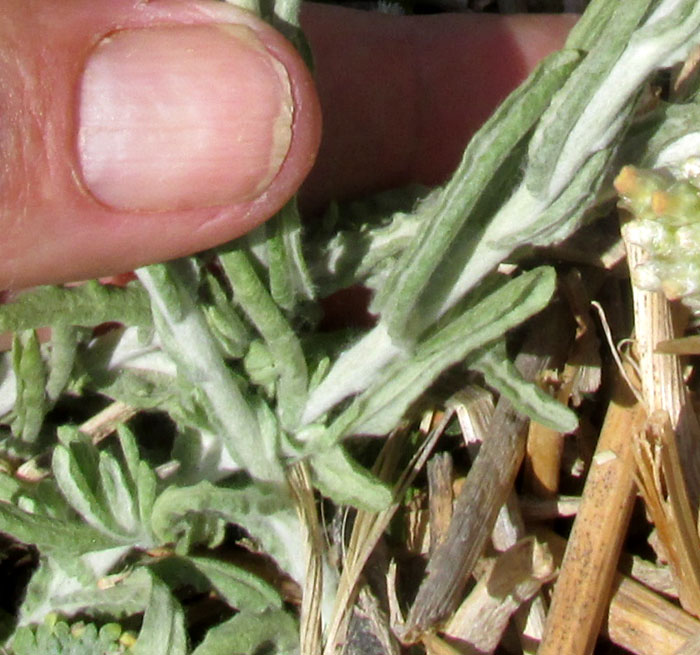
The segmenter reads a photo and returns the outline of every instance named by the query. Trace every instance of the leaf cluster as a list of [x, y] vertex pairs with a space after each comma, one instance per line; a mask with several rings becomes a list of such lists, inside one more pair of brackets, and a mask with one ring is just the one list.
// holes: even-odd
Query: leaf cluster
[[[606, 196], [611, 174], [621, 156], [647, 162], [677, 151], [690, 126], [668, 105], [637, 122], [634, 114], [647, 78], [680, 60], [700, 41], [700, 6], [688, 0], [593, 1], [561, 52], [548, 57], [473, 138], [454, 177], [442, 189], [397, 191], [349, 209], [335, 208], [325, 229], [306, 235], [294, 200], [254, 233], [207, 253], [136, 270], [137, 280], [122, 288], [91, 283], [78, 287], [37, 287], [0, 308], [0, 328], [15, 332], [12, 351], [0, 357], [0, 531], [37, 548], [39, 561], [18, 611], [10, 646], [17, 652], [82, 653], [89, 647], [126, 649], [109, 622], [143, 616], [139, 637], [128, 649], [138, 654], [294, 653], [298, 648], [298, 623], [270, 576], [232, 556], [242, 551], [304, 589], [310, 569], [302, 545], [312, 540], [289, 475], [294, 466], [306, 466], [316, 493], [337, 503], [376, 512], [395, 502], [391, 492], [356, 455], [355, 436], [381, 437], [412, 418], [410, 411], [441, 374], [454, 366], [478, 375], [525, 414], [562, 432], [577, 428], [574, 413], [522, 379], [506, 354], [509, 334], [545, 307], [556, 293], [556, 272], [551, 266], [517, 266], [506, 275], [495, 268], [523, 248], [556, 243], [571, 234]], [[324, 292], [360, 283], [372, 289], [376, 324], [365, 331], [324, 332], [320, 319]], [[199, 595], [215, 597], [227, 614], [199, 643], [191, 643], [184, 599]], [[279, 0], [274, 3], [243, 3], [286, 31], [302, 50], [306, 47], [297, 26], [297, 1]], [[114, 405], [128, 406], [136, 418], [131, 425], [108, 426], [104, 442], [82, 419], [98, 419]], [[324, 566], [319, 612], [329, 617], [338, 574]], [[44, 622], [57, 613], [69, 619], [82, 615], [103, 626]], [[43, 343], [36, 330], [49, 326], [52, 337]], [[89, 415], [76, 417], [76, 404]]]

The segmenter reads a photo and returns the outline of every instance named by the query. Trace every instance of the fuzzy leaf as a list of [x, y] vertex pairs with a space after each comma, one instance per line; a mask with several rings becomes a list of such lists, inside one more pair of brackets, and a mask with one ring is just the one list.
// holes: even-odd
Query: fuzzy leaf
[[[510, 192], [503, 185], [514, 185], [517, 177], [503, 174], [504, 165], [513, 173], [513, 156], [519, 162], [524, 156], [517, 146], [540, 117], [550, 101], [552, 94], [559, 89], [580, 61], [580, 53], [569, 51], [549, 56], [521, 87], [506, 100], [472, 140], [466, 150], [459, 169], [438, 197], [431, 197], [429, 204], [417, 208], [424, 216], [424, 227], [406, 250], [373, 303], [373, 311], [380, 312], [390, 334], [396, 339], [415, 338], [441, 314], [459, 299], [467, 289], [460, 290], [460, 296], [453, 297], [455, 279], [473, 252], [475, 245], [483, 238], [484, 228], [483, 221], [495, 208], [491, 196], [501, 200]], [[482, 276], [495, 265], [497, 261], [482, 272]], [[418, 311], [419, 304], [427, 305]]]
[[63, 521], [53, 518], [30, 513], [4, 502], [0, 502], [0, 531], [10, 535], [23, 543], [36, 545], [42, 552], [55, 550], [70, 553], [83, 553], [112, 547], [116, 545], [114, 541], [85, 523]]
[[[384, 435], [396, 426], [408, 408], [439, 375], [450, 366], [465, 359], [468, 354], [488, 343], [500, 338], [503, 334], [545, 307], [555, 288], [555, 275], [552, 268], [543, 267], [523, 274], [487, 293], [482, 288], [480, 298], [474, 298], [464, 309], [445, 319], [442, 326], [420, 343], [411, 354], [390, 363], [364, 393], [360, 394], [337, 420], [343, 430], [331, 428], [323, 440], [343, 434], [361, 433]], [[486, 289], [494, 285], [490, 283], [485, 285]]]
[[224, 360], [222, 350], [207, 324], [189, 279], [192, 273], [190, 264], [183, 261], [140, 269], [136, 272], [151, 296], [155, 323], [165, 351], [177, 362], [179, 371], [199, 393], [200, 400], [204, 403], [210, 423], [222, 439], [234, 460], [246, 468], [251, 475], [261, 480], [282, 480], [283, 472], [280, 463], [271, 458], [260, 456], [261, 435], [255, 412], [241, 382], [235, 378]]
[[294, 620], [288, 613], [278, 610], [273, 610], [258, 614], [243, 611], [228, 621], [209, 630], [203, 642], [193, 651], [192, 655], [252, 655], [263, 652], [267, 655], [294, 655], [299, 653], [299, 642], [298, 629]]
[[219, 487], [205, 481], [190, 487], [168, 487], [155, 501], [152, 518], [152, 527], [156, 535], [163, 541], [178, 541], [194, 526], [193, 521], [212, 520], [221, 520], [241, 526], [263, 546], [264, 550], [277, 560], [280, 566], [298, 580], [304, 568], [300, 564], [301, 556], [298, 552], [301, 535], [298, 519], [291, 503], [289, 490], [285, 486], [269, 485], [264, 487], [259, 484], [238, 488]]
[[52, 329], [51, 336], [48, 379], [46, 383], [46, 393], [52, 402], [56, 401], [67, 385], [70, 380], [76, 358], [80, 335], [80, 331], [72, 326], [62, 325], [54, 325]]
[[184, 615], [182, 608], [165, 584], [153, 575], [151, 591], [140, 634], [133, 650], [133, 655], [187, 655], [187, 638], [185, 630]]
[[98, 470], [81, 466], [79, 451], [85, 449], [79, 444], [75, 443], [67, 447], [60, 444], [55, 447], [52, 459], [52, 469], [59, 487], [61, 491], [71, 505], [82, 517], [87, 523], [117, 543], [127, 543], [129, 540], [116, 524], [111, 513], [111, 509], [98, 490], [99, 476]]
[[43, 286], [24, 292], [14, 301], [0, 306], [0, 331], [12, 330], [17, 331], [37, 328], [58, 324], [82, 326], [93, 326], [112, 321], [121, 322], [131, 325], [149, 325], [151, 321], [150, 309], [147, 296], [140, 285], [133, 283], [125, 287], [103, 285], [95, 280], [82, 285], [71, 287]]
[[151, 577], [145, 569], [138, 569], [125, 575], [113, 576], [112, 580], [102, 577], [121, 553], [105, 551], [102, 555], [105, 563], [86, 562], [80, 561], [81, 566], [71, 565], [60, 563], [54, 558], [44, 560], [31, 578], [20, 611], [20, 623], [24, 625], [42, 621], [48, 615], [55, 612], [68, 616], [87, 614], [98, 617], [108, 616], [121, 619], [142, 611], [146, 605], [151, 586]]
[[281, 608], [282, 604], [281, 598], [275, 588], [257, 576], [231, 563], [204, 557], [189, 557], [188, 561], [202, 574], [208, 579], [211, 585], [217, 592], [232, 608], [254, 612], [260, 612], [269, 608]]
[[314, 475], [314, 482], [322, 493], [340, 505], [347, 505], [372, 512], [377, 512], [387, 508], [392, 500], [392, 494], [389, 488], [351, 458], [342, 447], [336, 446], [327, 451], [323, 451], [310, 458], [310, 462]]
[[264, 339], [272, 354], [279, 377], [277, 384], [278, 410], [282, 426], [292, 430], [298, 424], [306, 397], [308, 381], [307, 365], [299, 339], [255, 271], [247, 254], [238, 248], [220, 254], [219, 259], [233, 289], [234, 299], [246, 314]]
[[28, 332], [22, 338], [15, 336], [12, 350], [13, 364], [16, 380], [15, 418], [12, 424], [12, 430], [16, 437], [25, 442], [34, 443], [38, 437], [49, 405], [45, 390], [47, 375], [46, 367], [42, 358], [38, 339], [35, 332]]
[[296, 200], [292, 200], [271, 220], [263, 224], [267, 237], [267, 256], [270, 291], [272, 298], [279, 307], [288, 312], [294, 312], [299, 302], [314, 300], [314, 289], [302, 250], [301, 238], [301, 221]]
[[534, 383], [526, 381], [520, 374], [515, 366], [508, 358], [504, 342], [500, 341], [486, 348], [469, 361], [468, 366], [483, 373], [487, 384], [491, 386], [510, 401], [517, 410], [543, 425], [563, 433], [572, 432], [578, 425], [578, 419], [573, 411], [549, 395]]

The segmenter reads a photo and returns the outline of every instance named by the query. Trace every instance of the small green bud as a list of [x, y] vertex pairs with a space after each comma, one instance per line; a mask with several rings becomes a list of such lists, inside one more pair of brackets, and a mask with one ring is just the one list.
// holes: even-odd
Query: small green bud
[[690, 158], [674, 169], [644, 170], [629, 166], [623, 168], [614, 183], [621, 199], [620, 206], [630, 212], [633, 219], [622, 228], [626, 241], [643, 248], [649, 259], [633, 271], [632, 276], [635, 285], [646, 290], [663, 292], [670, 300], [680, 299], [691, 308], [700, 307], [700, 158]]

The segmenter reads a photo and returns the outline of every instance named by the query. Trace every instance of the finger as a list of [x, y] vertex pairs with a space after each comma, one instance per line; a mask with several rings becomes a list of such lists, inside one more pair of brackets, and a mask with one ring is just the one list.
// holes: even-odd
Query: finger
[[302, 23], [314, 52], [316, 78], [324, 115], [324, 133], [317, 162], [303, 189], [307, 208], [320, 209], [331, 199], [342, 199], [409, 183], [435, 184], [444, 181], [456, 166], [469, 139], [502, 100], [525, 78], [543, 56], [561, 47], [576, 18], [572, 15], [542, 15], [500, 16], [481, 14], [446, 14], [430, 16], [394, 16], [309, 3], [302, 8]]
[[63, 0], [59, 3], [42, 0], [5, 0], [0, 21], [0, 206], [0, 288], [18, 288], [37, 283], [69, 280], [114, 273], [210, 247], [246, 232], [273, 214], [296, 190], [312, 164], [319, 140], [320, 116], [312, 80], [295, 51], [278, 33], [249, 13], [215, 0]]

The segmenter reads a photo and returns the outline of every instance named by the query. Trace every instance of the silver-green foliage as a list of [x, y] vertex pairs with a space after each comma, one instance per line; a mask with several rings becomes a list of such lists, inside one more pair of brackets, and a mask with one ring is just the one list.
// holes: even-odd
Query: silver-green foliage
[[[675, 64], [700, 42], [700, 5], [692, 0], [593, 0], [562, 51], [547, 58], [472, 139], [452, 180], [407, 206], [405, 194], [392, 210], [376, 202], [372, 223], [366, 215], [345, 223], [339, 210], [333, 233], [305, 234], [294, 200], [258, 231], [210, 253], [137, 270], [138, 281], [122, 289], [98, 285], [39, 288], [0, 308], [0, 328], [16, 331], [13, 352], [0, 360], [3, 452], [33, 459], [47, 477], [35, 485], [0, 472], [0, 531], [39, 548], [39, 564], [19, 613], [15, 647], [61, 653], [67, 628], [29, 628], [54, 612], [96, 614], [119, 618], [146, 611], [135, 652], [189, 654], [184, 612], [173, 592], [182, 586], [215, 594], [238, 614], [210, 630], [193, 654], [296, 652], [298, 626], [272, 585], [212, 553], [233, 524], [303, 587], [305, 572], [304, 531], [287, 478], [288, 466], [305, 458], [318, 491], [340, 503], [377, 511], [392, 501], [390, 491], [352, 457], [352, 435], [382, 435], [396, 427], [423, 393], [446, 369], [457, 364], [479, 372], [521, 411], [557, 429], [573, 430], [577, 417], [520, 377], [505, 355], [505, 335], [547, 305], [556, 288], [556, 272], [545, 266], [505, 276], [494, 269], [521, 247], [554, 243], [574, 232], [601, 197], [609, 197], [612, 172], [619, 162], [669, 166], [699, 147], [698, 108], [691, 93], [684, 108], [665, 103], [635, 124], [635, 110], [646, 81], [658, 70]], [[166, 451], [166, 435], [133, 433], [126, 428], [99, 447], [73, 426], [54, 427], [51, 410], [73, 395], [97, 395], [168, 414], [176, 445], [157, 459], [143, 447], [142, 437]], [[319, 332], [319, 292], [361, 282], [372, 288], [376, 326], [352, 336]], [[297, 24], [297, 0], [238, 2], [282, 28], [303, 52], [306, 47]], [[662, 190], [696, 210], [694, 190], [666, 185]], [[116, 320], [123, 326], [106, 334], [92, 333], [93, 326]], [[50, 324], [52, 339], [42, 346], [33, 330]], [[679, 236], [676, 222], [672, 234], [653, 242], [663, 248]], [[333, 580], [326, 569], [324, 598], [332, 597]], [[102, 632], [84, 631], [99, 641]]]

